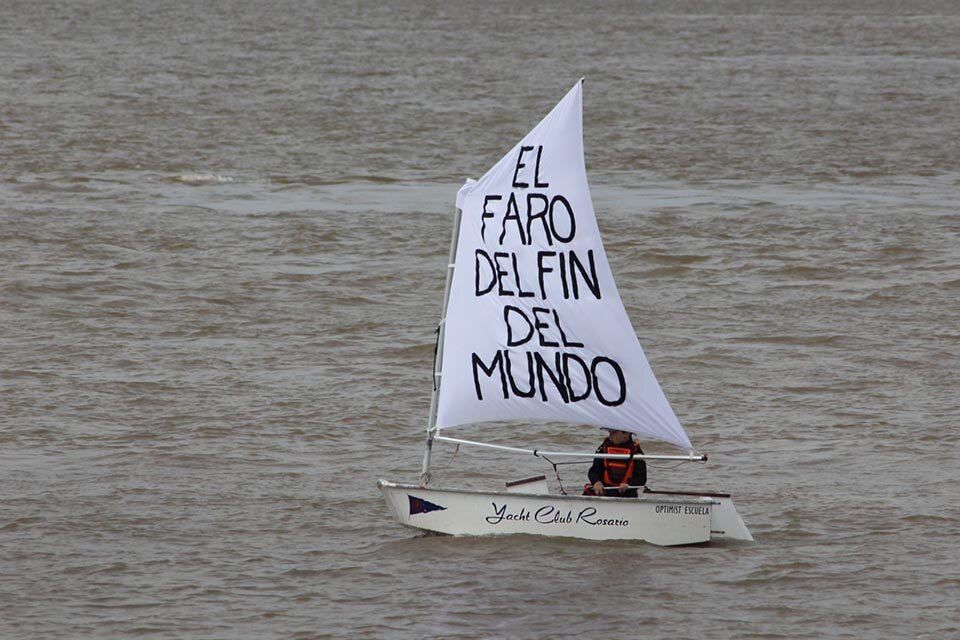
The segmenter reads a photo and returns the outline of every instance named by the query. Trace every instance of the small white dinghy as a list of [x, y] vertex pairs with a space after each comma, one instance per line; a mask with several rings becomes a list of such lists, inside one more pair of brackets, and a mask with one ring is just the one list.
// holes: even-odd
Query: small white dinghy
[[434, 384], [420, 484], [378, 483], [392, 514], [402, 525], [452, 535], [528, 534], [602, 540], [640, 540], [660, 545], [696, 544], [719, 538], [753, 540], [728, 494], [644, 491], [636, 499], [550, 494], [544, 476], [506, 484], [502, 490], [480, 491], [432, 487], [430, 465], [434, 442], [480, 446], [550, 458], [628, 458], [624, 455], [514, 448], [442, 435], [450, 428], [504, 421], [522, 421], [522, 428], [535, 429], [535, 423], [546, 421], [624, 430], [679, 447], [684, 455], [636, 455], [644, 460], [707, 461], [695, 451], [654, 376], [620, 298], [602, 244], [587, 183], [582, 142], [582, 81], [522, 140], [478, 181], [467, 180], [458, 195], [443, 313], [439, 329]]

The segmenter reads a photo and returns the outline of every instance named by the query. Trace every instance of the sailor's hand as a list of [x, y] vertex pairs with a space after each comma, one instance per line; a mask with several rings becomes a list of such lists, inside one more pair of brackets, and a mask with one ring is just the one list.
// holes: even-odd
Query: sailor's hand
[[629, 486], [626, 482], [622, 482], [618, 487], [621, 494], [624, 494], [628, 490]]
[[596, 495], [601, 496], [605, 496], [604, 484], [600, 481], [596, 481], [593, 486], [593, 489]]

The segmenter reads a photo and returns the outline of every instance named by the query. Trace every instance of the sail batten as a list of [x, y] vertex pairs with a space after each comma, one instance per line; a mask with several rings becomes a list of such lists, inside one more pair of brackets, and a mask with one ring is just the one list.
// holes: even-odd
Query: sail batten
[[624, 429], [689, 450], [693, 447], [662, 391], [638, 341], [617, 290], [597, 226], [585, 170], [582, 137], [582, 82], [578, 82], [544, 119], [480, 179], [467, 181], [457, 194], [460, 224], [445, 317], [441, 360], [443, 364], [435, 427], [439, 430], [460, 425], [493, 421], [555, 421]]

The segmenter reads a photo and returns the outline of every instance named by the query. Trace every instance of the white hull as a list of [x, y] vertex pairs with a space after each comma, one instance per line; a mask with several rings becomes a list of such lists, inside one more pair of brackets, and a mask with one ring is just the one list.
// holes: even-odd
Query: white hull
[[718, 538], [753, 540], [728, 496], [723, 494], [644, 493], [638, 498], [616, 498], [527, 493], [515, 491], [489, 492], [430, 488], [398, 484], [380, 480], [378, 484], [395, 519], [402, 524], [424, 530], [453, 535], [481, 535], [526, 534], [599, 540], [637, 540], [665, 546], [702, 543]]

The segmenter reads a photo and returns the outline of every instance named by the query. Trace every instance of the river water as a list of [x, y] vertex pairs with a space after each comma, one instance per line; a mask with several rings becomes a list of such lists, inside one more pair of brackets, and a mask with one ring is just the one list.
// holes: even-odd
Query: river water
[[[0, 638], [960, 638], [960, 509], [957, 504], [960, 389], [960, 7], [954, 2], [715, 1], [385, 2], [81, 1], [2, 3], [0, 18]], [[653, 368], [695, 446], [711, 455], [708, 465], [652, 465], [650, 487], [729, 490], [757, 541], [685, 548], [518, 537], [486, 539], [424, 536], [393, 523], [375, 486], [378, 477], [413, 482], [419, 472], [455, 193], [464, 178], [482, 175], [583, 76], [586, 158], [598, 219], [618, 286]], [[482, 484], [544, 472], [555, 489], [554, 470], [541, 461], [440, 447], [434, 458], [438, 484]], [[598, 429], [552, 425], [522, 433], [499, 424], [463, 432], [533, 447], [550, 438], [573, 447], [596, 447]], [[583, 482], [584, 467], [568, 467], [559, 478], [568, 489]]]

